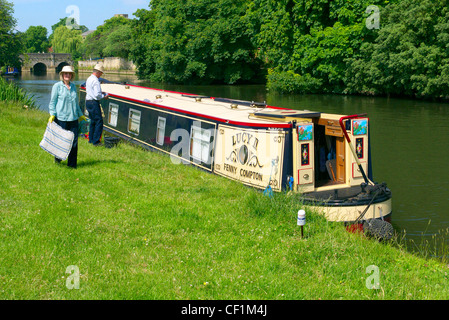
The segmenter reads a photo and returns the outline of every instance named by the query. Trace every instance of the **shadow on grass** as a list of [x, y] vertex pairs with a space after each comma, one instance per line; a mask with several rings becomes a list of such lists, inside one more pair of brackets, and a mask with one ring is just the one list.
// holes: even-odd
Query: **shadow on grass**
[[[78, 170], [79, 168], [95, 166], [103, 164], [115, 164], [122, 163], [122, 161], [112, 160], [87, 160], [83, 161], [78, 161], [77, 166]], [[56, 164], [59, 166], [63, 166], [69, 169], [74, 169], [72, 168], [67, 166], [67, 162], [66, 160]]]
[[78, 161], [77, 167], [79, 168], [82, 167], [95, 166], [103, 164], [115, 164], [122, 163], [122, 161], [121, 161], [109, 159], [107, 160], [92, 160]]

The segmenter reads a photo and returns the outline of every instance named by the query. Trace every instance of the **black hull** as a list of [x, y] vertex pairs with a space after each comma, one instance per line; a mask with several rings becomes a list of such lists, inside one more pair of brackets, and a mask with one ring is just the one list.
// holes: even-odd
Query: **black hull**
[[[202, 117], [198, 115], [187, 114], [152, 104], [119, 97], [114, 97], [100, 101], [104, 114], [103, 118], [105, 131], [122, 139], [140, 146], [148, 150], [161, 152], [176, 158], [186, 164], [191, 164], [209, 172], [214, 172], [214, 152], [216, 145], [213, 138], [209, 141], [212, 147], [209, 158], [205, 161], [197, 160], [181, 150], [177, 153], [172, 152], [181, 141], [186, 138], [173, 133], [180, 129], [190, 134], [190, 130], [195, 123], [200, 125], [201, 128], [216, 132], [219, 124], [240, 129], [255, 129], [254, 127], [247, 125], [227, 123], [208, 117]], [[282, 167], [283, 174], [280, 182], [282, 190], [288, 188], [288, 182], [292, 172], [292, 154], [290, 149], [286, 147]], [[142, 124], [138, 134], [128, 131], [128, 117], [130, 110], [138, 110], [140, 114]], [[157, 128], [156, 124], [160, 116], [166, 119], [166, 133], [162, 146], [156, 142]], [[118, 105], [119, 113], [117, 117], [118, 121], [114, 127], [109, 124], [109, 110], [108, 106], [111, 102]], [[291, 128], [276, 128], [285, 132], [285, 145], [291, 145]], [[85, 113], [85, 89], [82, 87], [80, 91], [80, 105]], [[268, 126], [264, 127], [258, 126], [255, 130], [268, 130], [273, 129]]]

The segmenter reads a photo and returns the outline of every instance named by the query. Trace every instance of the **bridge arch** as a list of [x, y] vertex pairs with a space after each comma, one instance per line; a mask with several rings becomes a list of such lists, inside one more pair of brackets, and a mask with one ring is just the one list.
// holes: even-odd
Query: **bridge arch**
[[33, 74], [46, 74], [47, 72], [47, 65], [45, 63], [39, 62], [32, 67]]
[[57, 67], [56, 68], [56, 73], [59, 73], [65, 65], [66, 66], [71, 65], [67, 62], [65, 61], [60, 63], [59, 63]]

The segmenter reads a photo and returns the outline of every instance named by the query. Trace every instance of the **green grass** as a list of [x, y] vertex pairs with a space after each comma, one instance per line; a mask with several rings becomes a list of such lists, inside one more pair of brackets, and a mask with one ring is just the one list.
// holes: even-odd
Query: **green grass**
[[[53, 158], [38, 146], [44, 132], [48, 115], [39, 111], [22, 109], [21, 105], [0, 102], [0, 299], [298, 299], [445, 299], [449, 298], [448, 265], [435, 260], [421, 258], [397, 247], [346, 232], [341, 224], [328, 222], [308, 208], [303, 240], [296, 222], [297, 210], [302, 207], [300, 197], [281, 193], [270, 199], [260, 192], [190, 166], [172, 164], [168, 156], [146, 151], [123, 142], [111, 149], [94, 147], [80, 139], [77, 170], [55, 164]], [[379, 271], [379, 289], [366, 288], [367, 268], [376, 265]], [[68, 289], [67, 284], [72, 276], [66, 269], [75, 265], [80, 271], [79, 289]]]

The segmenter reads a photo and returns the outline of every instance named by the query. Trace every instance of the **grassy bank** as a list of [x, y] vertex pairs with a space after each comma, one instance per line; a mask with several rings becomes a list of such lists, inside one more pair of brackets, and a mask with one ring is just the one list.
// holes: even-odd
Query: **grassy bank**
[[[279, 194], [271, 199], [252, 189], [192, 167], [172, 164], [167, 156], [143, 150], [127, 144], [111, 149], [93, 147], [81, 138], [77, 169], [73, 170], [64, 165], [56, 165], [53, 159], [38, 146], [44, 132], [48, 115], [39, 111], [23, 109], [21, 105], [0, 102], [0, 226], [2, 235], [0, 245], [0, 299], [447, 299], [449, 295], [447, 265], [437, 261], [423, 259], [389, 245], [346, 232], [342, 225], [328, 222], [313, 212], [308, 211], [303, 240], [296, 224], [296, 213], [301, 206], [298, 197]], [[70, 289], [76, 277], [73, 270], [79, 270], [79, 289]], [[378, 282], [369, 282], [377, 275], [369, 267], [374, 265], [379, 269]], [[367, 289], [367, 282], [372, 285], [378, 285], [378, 289]]]

